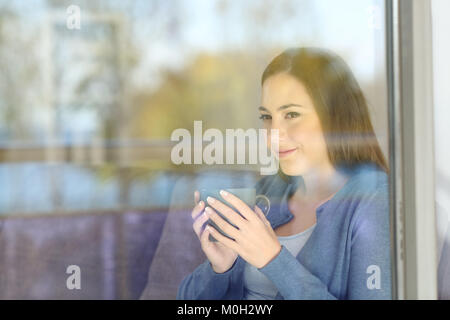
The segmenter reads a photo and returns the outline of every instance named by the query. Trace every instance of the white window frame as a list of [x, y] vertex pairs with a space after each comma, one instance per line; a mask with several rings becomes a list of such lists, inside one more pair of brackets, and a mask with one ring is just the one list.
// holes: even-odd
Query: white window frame
[[437, 299], [437, 263], [435, 205], [433, 88], [431, 0], [386, 0], [386, 6], [389, 107], [390, 162], [392, 170], [390, 176], [392, 220], [393, 294], [393, 299]]

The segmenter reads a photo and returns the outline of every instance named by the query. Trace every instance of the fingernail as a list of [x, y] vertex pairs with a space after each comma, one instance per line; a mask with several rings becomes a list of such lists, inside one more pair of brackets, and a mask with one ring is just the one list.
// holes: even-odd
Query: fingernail
[[198, 204], [199, 207], [203, 206], [204, 202], [203, 204], [203, 201], [200, 201]]
[[208, 196], [207, 198], [207, 202], [211, 204], [213, 204], [215, 201], [212, 197]]
[[220, 194], [223, 196], [227, 196], [228, 194], [229, 193], [224, 190], [220, 190]]

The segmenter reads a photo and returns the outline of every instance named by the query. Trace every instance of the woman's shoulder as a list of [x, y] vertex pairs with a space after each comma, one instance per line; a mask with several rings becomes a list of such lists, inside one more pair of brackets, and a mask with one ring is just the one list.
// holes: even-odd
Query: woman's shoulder
[[357, 195], [357, 196], [365, 198], [375, 194], [388, 194], [388, 176], [386, 172], [374, 164], [361, 164], [349, 170], [350, 177], [349, 178], [348, 185], [349, 192]]
[[385, 225], [389, 220], [389, 192], [388, 175], [385, 171], [374, 165], [368, 164], [370, 165], [362, 165], [355, 169], [350, 179], [347, 194], [349, 197], [349, 203], [353, 209], [351, 211], [357, 225], [364, 221], [370, 221], [371, 224], [378, 224]]

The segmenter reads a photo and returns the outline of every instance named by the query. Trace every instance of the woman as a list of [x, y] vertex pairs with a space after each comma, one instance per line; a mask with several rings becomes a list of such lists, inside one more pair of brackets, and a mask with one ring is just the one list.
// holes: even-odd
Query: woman
[[[257, 184], [257, 193], [265, 194], [271, 201], [279, 203], [265, 216], [258, 207], [250, 208], [232, 194], [221, 195], [242, 213], [242, 218], [218, 199], [208, 198], [208, 205], [227, 217], [238, 229], [229, 224], [202, 202], [198, 202], [199, 194], [195, 192], [196, 206], [191, 213], [194, 220], [193, 228], [207, 257], [206, 261], [184, 278], [178, 290], [176, 299], [391, 299], [390, 242], [387, 165], [375, 136], [364, 96], [353, 75], [343, 60], [330, 52], [314, 48], [291, 48], [274, 58], [262, 74], [262, 105], [258, 111], [266, 129], [279, 129], [279, 157], [280, 169], [277, 175], [263, 177]], [[211, 226], [203, 227], [209, 217], [234, 240], [226, 238]], [[219, 242], [209, 242], [209, 233]], [[267, 140], [271, 147], [270, 134]]]

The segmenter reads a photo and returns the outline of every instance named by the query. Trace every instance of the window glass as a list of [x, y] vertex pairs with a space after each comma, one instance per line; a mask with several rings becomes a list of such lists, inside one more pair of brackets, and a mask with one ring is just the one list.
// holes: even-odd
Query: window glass
[[[2, 221], [0, 262], [4, 271], [0, 276], [10, 289], [0, 292], [0, 298], [138, 298], [175, 299], [182, 280], [206, 260], [193, 229], [191, 213], [195, 202], [194, 190], [224, 188], [252, 188], [269, 175], [260, 170], [273, 162], [262, 163], [260, 129], [270, 130], [279, 119], [280, 148], [301, 147], [300, 138], [317, 147], [299, 132], [282, 135], [292, 114], [284, 118], [261, 119], [260, 105], [271, 109], [283, 99], [272, 95], [264, 97], [261, 82], [263, 72], [273, 59], [289, 48], [320, 48], [339, 56], [352, 73], [366, 100], [374, 137], [366, 136], [368, 125], [361, 132], [337, 126], [339, 119], [349, 124], [342, 112], [328, 110], [330, 125], [339, 130], [327, 140], [330, 145], [339, 138], [348, 145], [366, 143], [379, 147], [379, 153], [365, 154], [373, 159], [388, 159], [388, 138], [384, 4], [382, 0], [184, 1], [52, 1], [14, 2], [0, 0], [0, 174], [0, 214]], [[368, 262], [355, 279], [372, 294], [378, 291], [378, 269]], [[82, 271], [83, 290], [65, 289], [68, 274], [59, 273], [76, 264]], [[354, 99], [335, 92], [318, 90], [320, 82], [307, 89], [317, 99], [325, 91], [330, 97], [321, 96], [329, 107], [341, 102], [332, 99]], [[226, 130], [241, 129], [256, 135], [237, 143], [234, 147], [226, 141]], [[210, 135], [224, 139], [209, 157], [223, 158], [223, 163], [215, 163], [204, 154], [213, 137], [203, 135], [209, 130]], [[302, 223], [278, 231], [285, 235], [302, 229]], [[185, 152], [193, 152], [188, 155], [177, 152], [181, 138], [187, 136]], [[329, 63], [329, 68], [340, 68], [340, 64]], [[342, 69], [328, 72], [337, 76]], [[256, 155], [257, 161], [250, 162], [251, 155]], [[282, 203], [272, 203], [272, 210]], [[314, 159], [311, 168], [321, 160]], [[16, 285], [19, 278], [25, 286]], [[41, 264], [34, 263], [39, 255]], [[246, 160], [239, 164], [242, 154]]]

